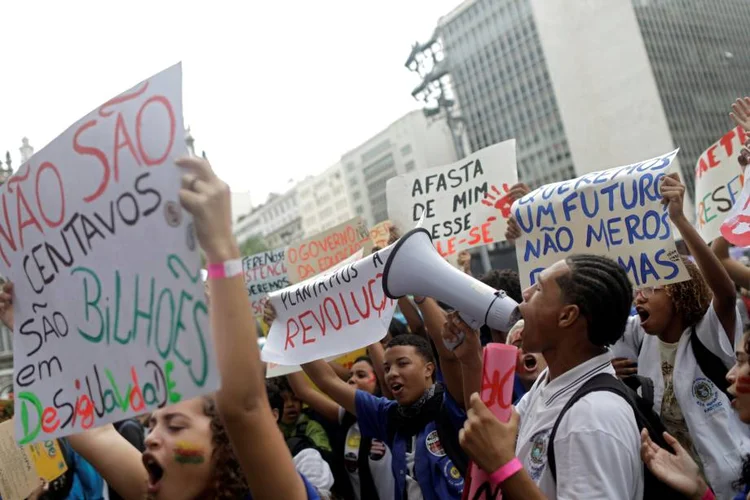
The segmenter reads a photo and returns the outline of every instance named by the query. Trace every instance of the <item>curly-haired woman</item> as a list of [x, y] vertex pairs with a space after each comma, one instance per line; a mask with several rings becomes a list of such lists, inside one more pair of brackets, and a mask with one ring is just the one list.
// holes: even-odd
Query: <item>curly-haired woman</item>
[[750, 432], [731, 409], [729, 398], [717, 385], [717, 379], [704, 372], [695, 353], [704, 353], [714, 361], [723, 365], [719, 368], [725, 373], [734, 364], [734, 343], [741, 337], [742, 325], [737, 313], [735, 287], [721, 263], [684, 215], [683, 208], [684, 186], [674, 174], [663, 177], [661, 190], [670, 218], [681, 234], [698, 266], [687, 259], [682, 259], [690, 274], [691, 280], [660, 287], [644, 287], [634, 291], [637, 316], [631, 317], [622, 340], [613, 349], [618, 356], [638, 357], [637, 373], [654, 381], [654, 410], [660, 414], [667, 429], [692, 457], [720, 498], [732, 498], [737, 491], [733, 484], [739, 474], [744, 450], [750, 449]]
[[[642, 435], [641, 455], [644, 462], [655, 475], [678, 491], [682, 492], [689, 499], [708, 499], [713, 498], [713, 493], [708, 488], [700, 474], [697, 466], [688, 452], [670, 435], [664, 435], [668, 443], [672, 446], [674, 453], [662, 449], [649, 438], [648, 433], [644, 431]], [[732, 405], [740, 419], [746, 424], [750, 424], [750, 363], [747, 356], [750, 351], [750, 332], [745, 332], [742, 342], [738, 345], [735, 364], [728, 374], [727, 379], [731, 385], [727, 391], [733, 396]], [[735, 488], [742, 490], [735, 496], [734, 500], [747, 500], [750, 496], [750, 453], [744, 459], [741, 475], [734, 484]]]

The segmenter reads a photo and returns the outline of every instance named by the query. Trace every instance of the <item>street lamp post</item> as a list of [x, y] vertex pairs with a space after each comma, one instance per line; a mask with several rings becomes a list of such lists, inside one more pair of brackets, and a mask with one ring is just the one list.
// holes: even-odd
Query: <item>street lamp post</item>
[[[463, 139], [466, 123], [456, 108], [456, 102], [451, 90], [450, 71], [450, 66], [436, 31], [425, 44], [415, 43], [405, 64], [406, 68], [418, 74], [422, 81], [412, 92], [412, 96], [426, 105], [423, 111], [427, 118], [437, 118], [444, 117], [448, 126], [457, 158], [460, 159], [466, 156]], [[491, 265], [488, 251], [486, 246], [481, 246], [478, 250], [482, 267], [485, 273], [491, 270]]]

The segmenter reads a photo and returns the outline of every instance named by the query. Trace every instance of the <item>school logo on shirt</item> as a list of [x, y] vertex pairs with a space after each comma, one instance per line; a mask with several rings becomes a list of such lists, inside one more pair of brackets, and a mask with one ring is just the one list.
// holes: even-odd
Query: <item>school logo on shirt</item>
[[425, 443], [428, 451], [435, 456], [440, 457], [446, 456], [446, 453], [440, 442], [437, 430], [433, 430], [427, 435]]
[[386, 451], [386, 445], [381, 441], [372, 438], [371, 443], [370, 452], [369, 456], [370, 460], [374, 461], [378, 461], [382, 459], [385, 455]]
[[539, 479], [547, 464], [547, 447], [549, 435], [552, 429], [548, 429], [535, 433], [530, 440], [531, 447], [529, 455], [529, 468], [528, 472], [531, 478], [535, 481]]
[[722, 403], [718, 397], [718, 392], [712, 382], [708, 378], [699, 377], [693, 382], [692, 393], [696, 402], [703, 410], [707, 414], [713, 413], [722, 407]]
[[464, 483], [464, 479], [459, 471], [452, 462], [453, 461], [447, 459], [443, 467], [443, 473], [446, 480], [451, 487], [455, 488], [459, 492], [463, 489]]

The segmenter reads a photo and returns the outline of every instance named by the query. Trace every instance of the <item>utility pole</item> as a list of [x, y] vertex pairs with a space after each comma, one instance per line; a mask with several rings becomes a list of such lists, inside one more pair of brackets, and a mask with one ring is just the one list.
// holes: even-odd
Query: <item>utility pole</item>
[[[412, 47], [411, 52], [405, 64], [406, 68], [418, 74], [422, 81], [412, 92], [412, 96], [425, 104], [423, 111], [426, 117], [437, 119], [444, 117], [448, 126], [457, 158], [461, 159], [466, 156], [463, 139], [466, 126], [465, 120], [460, 116], [452, 90], [452, 85], [450, 77], [450, 66], [436, 30], [427, 42], [421, 44], [417, 42]], [[491, 265], [488, 251], [486, 246], [481, 246], [478, 250], [482, 267], [485, 273], [491, 270]]]

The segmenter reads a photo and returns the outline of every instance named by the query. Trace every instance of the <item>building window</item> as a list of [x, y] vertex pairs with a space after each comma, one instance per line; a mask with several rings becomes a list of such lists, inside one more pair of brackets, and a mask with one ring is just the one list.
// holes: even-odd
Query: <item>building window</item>
[[356, 167], [354, 163], [352, 162], [351, 162], [346, 165], [346, 170], [350, 172], [352, 172], [354, 171]]
[[409, 143], [401, 148], [401, 153], [404, 157], [412, 152], [412, 147]]
[[414, 170], [415, 168], [415, 163], [414, 161], [410, 161], [405, 164], [405, 168], [406, 172], [410, 172]]
[[361, 195], [362, 194], [358, 191], [354, 191], [352, 194], [352, 199], [355, 200], [355, 201], [360, 199]]
[[360, 205], [359, 204], [356, 208], [356, 214], [359, 215], [363, 215], [364, 213], [364, 207]]
[[350, 180], [350, 186], [357, 186], [358, 182], [358, 181], [356, 177], [351, 177]]
[[377, 158], [390, 149], [390, 140], [387, 139], [361, 155], [361, 159], [364, 164], [372, 160]]

